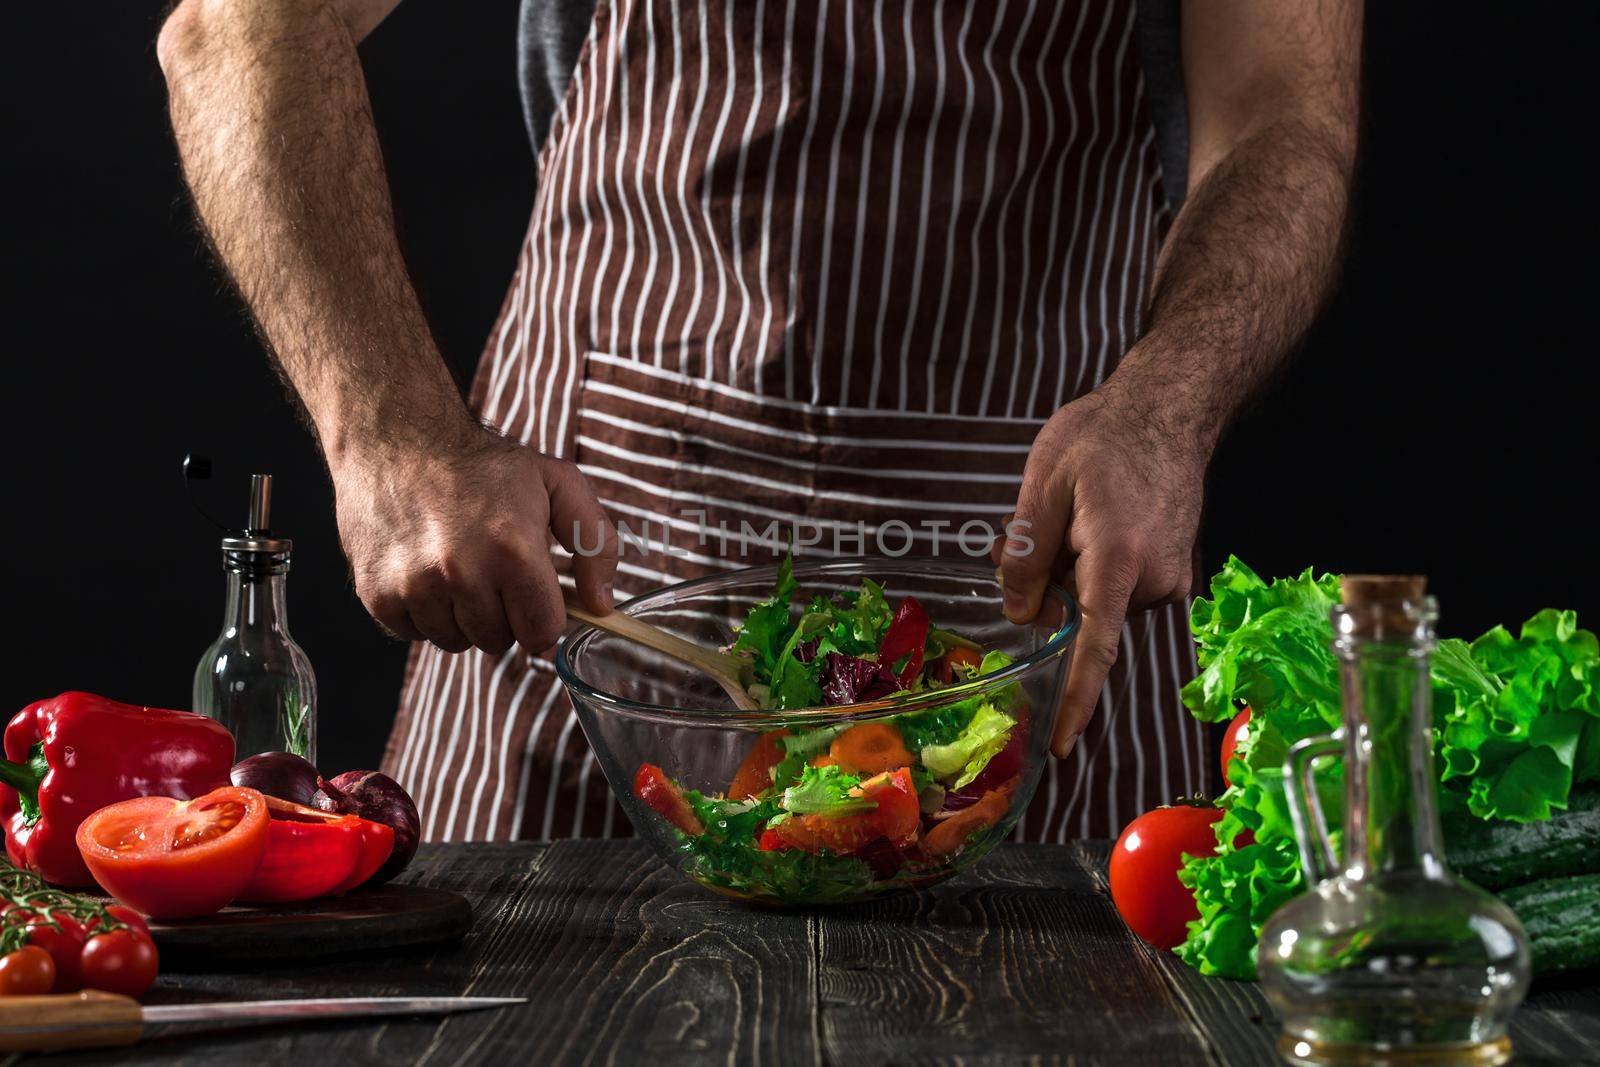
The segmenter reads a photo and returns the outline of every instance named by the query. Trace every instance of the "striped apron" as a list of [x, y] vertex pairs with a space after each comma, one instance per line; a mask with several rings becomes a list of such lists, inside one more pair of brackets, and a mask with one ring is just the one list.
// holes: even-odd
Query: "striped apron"
[[[767, 562], [793, 537], [806, 553], [951, 553], [1000, 527], [1014, 504], [1029, 444], [1049, 414], [1099, 384], [1140, 331], [1146, 290], [1169, 214], [1133, 40], [1135, 3], [1040, 0], [602, 0], [540, 158], [537, 198], [518, 266], [471, 392], [475, 410], [514, 439], [580, 464], [612, 518], [625, 527], [618, 598], [721, 569]], [[552, 838], [629, 832], [546, 658], [445, 653], [423, 643], [414, 647], [384, 765], [416, 797], [429, 840]], [[1210, 758], [1176, 691], [1195, 669], [1182, 605], [1133, 616], [1095, 720], [1068, 760], [1052, 765], [1017, 833], [1024, 841], [1110, 834], [1143, 808], [1211, 785]]]

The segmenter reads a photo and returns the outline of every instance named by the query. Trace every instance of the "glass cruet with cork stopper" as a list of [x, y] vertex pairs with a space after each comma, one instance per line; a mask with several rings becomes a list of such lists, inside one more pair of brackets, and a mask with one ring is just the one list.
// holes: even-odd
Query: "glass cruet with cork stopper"
[[[1341, 605], [1333, 607], [1334, 651], [1340, 662], [1343, 725], [1331, 735], [1304, 739], [1291, 748], [1284, 769], [1286, 794], [1309, 890], [1275, 910], [1262, 929], [1257, 958], [1260, 981], [1282, 1024], [1279, 1051], [1292, 1064], [1500, 1064], [1511, 1058], [1507, 1022], [1526, 992], [1531, 971], [1526, 936], [1509, 907], [1451, 872], [1444, 856], [1432, 765], [1430, 658], [1438, 609], [1420, 577], [1351, 575], [1343, 580]], [[1344, 798], [1341, 861], [1328, 834], [1317, 790], [1316, 761], [1341, 754]]]
[[247, 529], [224, 537], [221, 542], [226, 582], [226, 602], [222, 632], [201, 658], [194, 675], [193, 710], [219, 720], [235, 737], [237, 759], [268, 751], [289, 751], [316, 762], [316, 682], [309, 658], [289, 634], [286, 610], [286, 582], [293, 541], [276, 535], [269, 527], [272, 483], [271, 475], [253, 474]]

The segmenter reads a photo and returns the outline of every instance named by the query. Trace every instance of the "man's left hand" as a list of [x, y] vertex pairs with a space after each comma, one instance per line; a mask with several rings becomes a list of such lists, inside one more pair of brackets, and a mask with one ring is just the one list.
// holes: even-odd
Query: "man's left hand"
[[1112, 378], [1092, 393], [1063, 407], [1044, 425], [1031, 447], [1014, 518], [996, 552], [1005, 592], [1004, 613], [1015, 623], [1029, 622], [1038, 614], [1047, 582], [1059, 580], [1076, 596], [1082, 617], [1066, 689], [1053, 734], [1052, 749], [1058, 758], [1066, 756], [1089, 722], [1119, 648], [1121, 629], [1128, 613], [1186, 597], [1192, 581], [1192, 561], [1202, 507], [1205, 473], [1214, 440], [1177, 417], [1146, 389], [1130, 388]]

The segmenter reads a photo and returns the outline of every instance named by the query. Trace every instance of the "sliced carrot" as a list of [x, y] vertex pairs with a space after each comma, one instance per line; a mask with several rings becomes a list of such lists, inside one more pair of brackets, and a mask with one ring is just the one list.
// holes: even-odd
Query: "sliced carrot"
[[771, 787], [771, 769], [784, 758], [784, 752], [778, 740], [789, 735], [787, 730], [779, 730], [761, 735], [741, 764], [728, 789], [729, 799], [744, 800], [753, 798]]
[[829, 755], [838, 766], [854, 774], [866, 776], [905, 767], [912, 763], [913, 757], [906, 748], [898, 728], [887, 722], [868, 722], [854, 726], [839, 735], [830, 746]]
[[809, 765], [814, 768], [819, 768], [831, 766], [835, 766], [836, 762], [829, 753], [824, 752], [817, 755], [811, 760]]
[[1016, 778], [1001, 787], [988, 791], [976, 803], [940, 821], [923, 836], [922, 844], [923, 852], [933, 859], [945, 859], [960, 851], [972, 835], [996, 825], [1005, 815], [1016, 786]]

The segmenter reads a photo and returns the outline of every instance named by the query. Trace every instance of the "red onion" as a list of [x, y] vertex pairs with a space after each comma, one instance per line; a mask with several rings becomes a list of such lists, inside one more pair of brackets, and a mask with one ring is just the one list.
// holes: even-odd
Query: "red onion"
[[321, 810], [343, 814], [351, 814], [392, 827], [394, 831], [394, 848], [389, 859], [365, 884], [378, 885], [398, 875], [410, 862], [416, 851], [420, 835], [420, 818], [412, 799], [395, 780], [379, 772], [368, 770], [344, 772], [330, 781], [317, 778], [318, 789], [310, 803]]
[[236, 764], [229, 773], [232, 786], [255, 789], [268, 796], [309, 806], [318, 787], [319, 776], [316, 767], [300, 756], [285, 752], [268, 752], [252, 756]]

